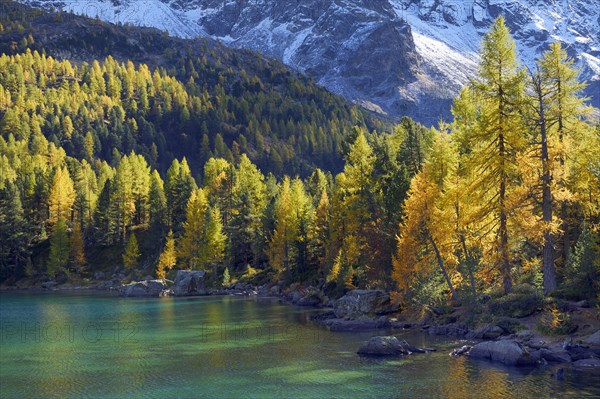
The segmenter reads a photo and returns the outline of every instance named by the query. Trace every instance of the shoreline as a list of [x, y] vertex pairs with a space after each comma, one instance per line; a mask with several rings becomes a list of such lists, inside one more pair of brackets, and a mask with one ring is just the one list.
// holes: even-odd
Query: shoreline
[[[393, 338], [396, 333], [408, 331], [429, 336], [441, 336], [458, 339], [462, 345], [454, 349], [449, 355], [455, 357], [466, 355], [475, 359], [479, 358], [489, 360], [491, 364], [500, 363], [506, 366], [546, 367], [550, 370], [563, 370], [565, 366], [577, 371], [600, 372], [600, 343], [596, 342], [600, 337], [600, 329], [590, 336], [575, 334], [551, 336], [542, 334], [534, 328], [512, 333], [502, 332], [500, 328], [492, 323], [472, 329], [458, 323], [443, 324], [431, 322], [400, 320], [391, 314], [372, 317], [365, 315], [347, 319], [336, 318], [337, 307], [300, 305], [298, 300], [293, 301], [293, 295], [282, 293], [271, 295], [258, 287], [249, 293], [235, 293], [228, 290], [209, 290], [206, 295], [170, 296], [174, 298], [198, 298], [214, 296], [230, 296], [248, 299], [253, 297], [276, 300], [285, 305], [315, 311], [310, 318], [310, 322], [335, 333], [339, 332], [362, 333], [369, 331], [373, 333], [372, 339], [384, 340]], [[106, 289], [90, 286], [44, 288], [40, 287], [0, 287], [0, 293], [33, 293], [37, 294], [72, 293], [99, 294], [115, 297], [123, 297], [115, 287]], [[507, 360], [506, 354], [517, 358]], [[523, 324], [530, 327], [524, 319]], [[588, 341], [595, 337], [595, 341]]]

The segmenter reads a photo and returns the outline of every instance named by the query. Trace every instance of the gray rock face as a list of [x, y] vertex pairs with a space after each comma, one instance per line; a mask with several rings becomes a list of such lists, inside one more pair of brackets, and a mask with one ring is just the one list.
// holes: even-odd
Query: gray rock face
[[124, 297], [157, 297], [161, 296], [161, 294], [167, 287], [164, 280], [145, 280], [143, 281], [135, 282], [119, 287], [119, 294]]
[[400, 308], [395, 305], [391, 304], [389, 294], [380, 290], [353, 290], [335, 302], [334, 311], [337, 318], [352, 319], [366, 315], [381, 315], [391, 313], [396, 311]]
[[207, 295], [208, 293], [205, 287], [205, 271], [183, 270], [178, 270], [176, 276], [173, 286], [171, 289], [174, 296], [184, 296]]
[[[466, 1], [444, 0], [265, 0], [243, 1], [203, 0], [148, 0], [142, 3], [135, 0], [104, 1], [88, 0], [83, 8], [80, 2], [61, 0], [20, 0], [35, 6], [52, 6], [86, 13], [93, 18], [101, 10], [99, 17], [108, 21], [156, 27], [182, 37], [209, 36], [234, 47], [257, 50], [311, 76], [323, 86], [373, 110], [395, 116], [409, 115], [422, 122], [437, 122], [440, 116], [449, 116], [451, 100], [476, 71], [481, 39], [496, 16], [503, 15], [517, 43], [517, 48], [524, 63], [532, 67], [535, 59], [545, 50], [550, 42], [559, 40], [566, 44], [570, 55], [582, 69], [582, 77], [590, 82], [586, 91], [595, 106], [600, 106], [600, 10], [595, 1], [571, 0], [566, 8], [562, 2], [553, 0], [488, 0]], [[147, 13], [145, 9], [161, 9], [160, 13]]]
[[468, 355], [475, 358], [487, 359], [496, 362], [511, 366], [527, 366], [536, 364], [537, 359], [533, 356], [518, 343], [514, 341], [506, 340], [500, 341], [488, 341], [479, 343], [473, 346]]

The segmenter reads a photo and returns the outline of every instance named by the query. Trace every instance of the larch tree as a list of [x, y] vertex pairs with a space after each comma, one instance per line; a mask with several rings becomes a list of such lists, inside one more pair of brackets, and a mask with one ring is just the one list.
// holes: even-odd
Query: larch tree
[[452, 219], [453, 210], [449, 203], [443, 201], [447, 178], [453, 165], [454, 154], [451, 149], [446, 137], [438, 135], [434, 151], [423, 168], [412, 180], [407, 199], [404, 205], [404, 212], [405, 218], [400, 228], [401, 233], [398, 237], [397, 253], [393, 260], [394, 268], [392, 275], [401, 290], [407, 295], [414, 279], [430, 273], [431, 264], [436, 264], [444, 278], [453, 299], [460, 300], [453, 280], [455, 268], [457, 264], [455, 255], [457, 243], [455, 226]]
[[174, 236], [172, 230], [170, 230], [167, 235], [165, 244], [164, 248], [159, 257], [156, 273], [157, 278], [164, 279], [169, 270], [176, 266], [177, 260], [176, 253], [176, 249]]
[[73, 227], [69, 237], [69, 243], [70, 253], [69, 262], [70, 266], [74, 269], [79, 273], [82, 272], [87, 262], [85, 255], [85, 246], [80, 222], [73, 223]]
[[272, 268], [280, 274], [289, 270], [290, 266], [291, 250], [291, 244], [296, 235], [296, 229], [294, 215], [292, 211], [291, 184], [290, 178], [286, 176], [282, 181], [275, 204], [275, 229], [269, 244], [268, 253], [269, 262]]
[[186, 212], [186, 218], [183, 224], [184, 232], [180, 242], [179, 253], [179, 257], [185, 260], [189, 269], [200, 269], [204, 263], [206, 244], [204, 240], [205, 220], [205, 216], [208, 209], [208, 201], [204, 189], [198, 189], [193, 191], [188, 201]]
[[[566, 247], [565, 257], [568, 252], [569, 242], [569, 228], [566, 213], [567, 204], [573, 200], [573, 195], [568, 186], [568, 166], [564, 165], [568, 155], [566, 148], [571, 146], [572, 140], [580, 130], [588, 127], [582, 120], [586, 112], [585, 99], [579, 94], [585, 86], [577, 81], [578, 71], [572, 66], [573, 62], [562, 48], [559, 42], [555, 42], [539, 61], [535, 72], [530, 72], [530, 105], [528, 114], [532, 140], [533, 154], [537, 159], [529, 163], [534, 166], [534, 172], [527, 175], [539, 176], [537, 180], [531, 183], [533, 194], [541, 205], [541, 220], [533, 224], [537, 226], [540, 222], [543, 226], [541, 240], [542, 244], [542, 264], [544, 293], [549, 294], [557, 288], [555, 264], [555, 256], [556, 236], [562, 226]], [[555, 215], [556, 201], [560, 203], [562, 209], [559, 215]]]
[[128, 270], [133, 271], [137, 266], [141, 255], [139, 251], [138, 242], [135, 233], [131, 232], [127, 241], [124, 252], [122, 256], [123, 262], [124, 267]]
[[[581, 121], [590, 109], [585, 106], [586, 98], [582, 97], [582, 92], [586, 85], [578, 81], [579, 70], [573, 66], [574, 60], [570, 58], [559, 42], [553, 42], [538, 63], [540, 72], [539, 78], [541, 89], [535, 91], [539, 105], [540, 99], [538, 92], [541, 92], [543, 118], [538, 114], [538, 118], [543, 122], [543, 126], [546, 131], [546, 141], [549, 149], [545, 153], [542, 145], [541, 156], [545, 161], [546, 168], [542, 177], [543, 181], [551, 180], [544, 186], [547, 191], [543, 205], [544, 223], [550, 224], [554, 213], [554, 200], [558, 202], [560, 209], [559, 217], [561, 221], [563, 262], [567, 260], [571, 245], [570, 234], [570, 227], [568, 215], [569, 205], [573, 198], [568, 186], [570, 148], [573, 143], [581, 140], [580, 132], [588, 127]], [[552, 279], [554, 270], [549, 267], [554, 260], [550, 258], [550, 244], [544, 246], [545, 291], [552, 290], [557, 286]], [[554, 245], [554, 237], [549, 237], [549, 241]]]
[[293, 277], [297, 279], [302, 279], [306, 277], [309, 265], [309, 249], [311, 232], [313, 227], [314, 209], [311, 198], [307, 194], [303, 183], [299, 178], [295, 178], [292, 183], [291, 188], [292, 209], [296, 235], [293, 240], [294, 249], [293, 260]]
[[158, 171], [154, 170], [150, 177], [150, 185], [148, 195], [148, 214], [150, 229], [161, 237], [164, 233], [163, 232], [167, 222], [166, 219], [166, 210], [167, 206], [163, 182]]
[[468, 162], [478, 180], [472, 185], [479, 202], [487, 204], [480, 209], [480, 218], [487, 220], [488, 230], [485, 234], [493, 236], [493, 244], [490, 251], [486, 251], [487, 259], [499, 269], [505, 293], [512, 289], [511, 258], [511, 234], [509, 218], [520, 201], [510, 198], [519, 182], [519, 171], [517, 165], [517, 159], [525, 147], [526, 137], [521, 111], [525, 96], [525, 75], [518, 62], [514, 42], [502, 17], [498, 17], [484, 38], [481, 53], [482, 59], [477, 80], [471, 82], [470, 90], [478, 104], [478, 115], [475, 129], [470, 129], [464, 143], [468, 148]]
[[213, 206], [206, 210], [203, 237], [204, 245], [205, 249], [204, 253], [205, 255], [202, 260], [202, 268], [207, 269], [215, 273], [218, 265], [224, 260], [227, 236], [223, 232], [222, 214], [217, 206]]
[[73, 182], [66, 167], [58, 167], [54, 175], [48, 199], [49, 213], [48, 223], [53, 227], [60, 219], [71, 220], [71, 214], [76, 196]]
[[373, 177], [375, 161], [373, 151], [366, 138], [364, 132], [360, 130], [354, 142], [350, 147], [343, 173], [343, 177], [340, 182], [339, 194], [343, 196], [340, 213], [334, 212], [335, 223], [340, 225], [339, 218], [345, 218], [343, 222], [345, 233], [340, 239], [342, 244], [339, 260], [344, 259], [345, 264], [341, 264], [342, 274], [349, 274], [353, 275], [352, 279], [361, 284], [366, 283], [366, 274], [369, 269], [375, 266], [373, 262], [377, 257], [380, 248], [374, 245], [378, 237], [377, 222], [379, 211], [376, 186]]
[[325, 269], [325, 265], [328, 255], [330, 235], [330, 209], [331, 205], [329, 199], [326, 189], [323, 189], [320, 199], [316, 208], [315, 213], [309, 248], [311, 263], [317, 267], [318, 271], [323, 272]]
[[50, 254], [48, 259], [47, 268], [48, 275], [54, 278], [61, 272], [67, 272], [66, 268], [69, 260], [70, 252], [69, 240], [68, 236], [66, 220], [60, 218], [56, 224], [50, 240]]

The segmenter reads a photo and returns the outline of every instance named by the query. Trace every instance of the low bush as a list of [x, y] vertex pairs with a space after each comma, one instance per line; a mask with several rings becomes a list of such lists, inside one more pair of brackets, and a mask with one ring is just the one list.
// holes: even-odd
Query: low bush
[[496, 325], [501, 328], [505, 331], [510, 334], [514, 334], [522, 330], [528, 329], [527, 328], [527, 326], [517, 320], [509, 318], [501, 318], [500, 320], [496, 322]]
[[538, 322], [537, 329], [544, 334], [551, 335], [566, 335], [571, 334], [577, 330], [577, 326], [572, 322], [568, 313], [560, 310], [556, 305], [549, 306], [545, 313], [540, 318]]
[[529, 316], [539, 310], [543, 307], [543, 297], [534, 287], [525, 284], [523, 285], [515, 286], [511, 292], [505, 295], [492, 298], [488, 303], [488, 307], [490, 311], [494, 316], [501, 317], [520, 318]]

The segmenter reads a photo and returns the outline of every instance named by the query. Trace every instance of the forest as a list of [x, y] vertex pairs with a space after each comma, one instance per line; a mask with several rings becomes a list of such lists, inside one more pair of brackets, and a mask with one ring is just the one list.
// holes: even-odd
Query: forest
[[[215, 287], [236, 281], [300, 283], [319, 286], [335, 296], [357, 287], [389, 289], [402, 305], [463, 303], [488, 295], [550, 295], [598, 302], [600, 286], [600, 125], [581, 92], [584, 86], [565, 49], [555, 42], [532, 69], [520, 65], [513, 40], [502, 18], [497, 19], [483, 40], [479, 72], [454, 100], [452, 120], [430, 129], [405, 118], [392, 127], [281, 70], [271, 70], [269, 78], [231, 71], [218, 60], [187, 58], [171, 69], [111, 58], [80, 63], [54, 58], [32, 47], [34, 36], [0, 58], [0, 265], [3, 282], [47, 278], [81, 282], [121, 264], [132, 280], [147, 275], [172, 279], [174, 269], [205, 269]], [[0, 31], [19, 30], [18, 23], [2, 21]], [[287, 87], [275, 91], [274, 81]]]

